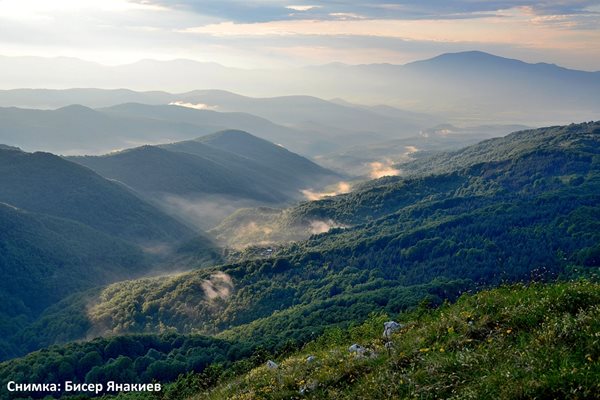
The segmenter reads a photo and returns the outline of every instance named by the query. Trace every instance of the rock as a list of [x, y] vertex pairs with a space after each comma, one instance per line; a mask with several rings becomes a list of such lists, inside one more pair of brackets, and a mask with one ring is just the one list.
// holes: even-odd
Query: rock
[[350, 346], [348, 350], [351, 353], [362, 354], [365, 352], [365, 348], [357, 344], [354, 344]]
[[395, 321], [388, 321], [384, 323], [384, 328], [383, 337], [386, 339], [390, 339], [393, 333], [403, 328], [405, 326]]
[[350, 349], [348, 349], [350, 353], [354, 353], [357, 358], [360, 358], [365, 357], [366, 354], [368, 350], [365, 348], [357, 344], [353, 344], [353, 345], [348, 348]]

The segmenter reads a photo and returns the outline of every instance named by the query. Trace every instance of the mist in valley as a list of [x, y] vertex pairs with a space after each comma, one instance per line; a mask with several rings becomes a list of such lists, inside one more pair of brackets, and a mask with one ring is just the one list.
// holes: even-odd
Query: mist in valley
[[[324, 2], [240, 1], [93, 0], [81, 2], [0, 0], [0, 357], [0, 400], [22, 398], [91, 398], [99, 394], [6, 390], [5, 382], [50, 385], [59, 382], [159, 384], [164, 399], [448, 397], [499, 398], [591, 397], [598, 386], [596, 342], [600, 229], [600, 96], [600, 8], [592, 1]], [[114, 393], [123, 400], [151, 397], [151, 393]]]

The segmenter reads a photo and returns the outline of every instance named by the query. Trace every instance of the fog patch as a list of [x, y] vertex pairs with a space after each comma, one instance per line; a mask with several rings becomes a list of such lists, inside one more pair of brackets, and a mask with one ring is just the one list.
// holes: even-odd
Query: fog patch
[[375, 179], [381, 178], [385, 176], [396, 176], [401, 174], [401, 170], [395, 168], [392, 160], [387, 159], [382, 161], [377, 161], [369, 163], [370, 170], [369, 175], [370, 178]]
[[347, 228], [346, 225], [339, 224], [330, 219], [326, 220], [314, 220], [309, 222], [309, 225], [311, 234], [320, 234], [328, 232], [334, 228]]
[[437, 127], [439, 128], [434, 128], [420, 131], [419, 136], [423, 137], [424, 138], [428, 138], [432, 136], [446, 137], [456, 132], [448, 127]]
[[201, 286], [205, 294], [207, 300], [211, 302], [217, 299], [224, 300], [228, 298], [233, 290], [234, 286], [232, 280], [230, 276], [222, 272], [218, 272], [213, 274], [208, 279], [201, 281]]
[[235, 199], [226, 196], [212, 195], [205, 195], [201, 197], [185, 197], [174, 195], [166, 195], [159, 201], [166, 212], [177, 217], [187, 224], [197, 229], [204, 230], [208, 230], [216, 226], [224, 219], [239, 209], [244, 208], [253, 207], [257, 205], [255, 201]]
[[318, 192], [308, 189], [301, 190], [301, 192], [307, 200], [312, 201], [320, 200], [325, 197], [329, 197], [334, 196], [341, 194], [349, 193], [351, 190], [351, 185], [347, 182], [341, 181], [336, 185], [334, 189], [330, 191]]
[[405, 146], [406, 153], [405, 151], [404, 155], [406, 156], [410, 155], [410, 154], [418, 152], [420, 150], [417, 147], [413, 146]]
[[154, 243], [152, 244], [143, 244], [140, 246], [143, 252], [147, 254], [158, 256], [167, 256], [171, 254], [173, 250], [172, 246], [166, 243]]
[[20, 209], [17, 207], [8, 203], [2, 202], [0, 202], [0, 206], [4, 206], [9, 208], [15, 211], [19, 211]]
[[213, 106], [201, 103], [193, 103], [181, 101], [173, 101], [175, 102], [170, 102], [169, 105], [195, 109], [200, 110], [205, 110], [216, 111], [218, 108], [218, 106]]
[[269, 226], [265, 225], [259, 225], [257, 222], [253, 221], [236, 229], [236, 233], [239, 235], [250, 235], [261, 234], [268, 235], [273, 233], [273, 228]]

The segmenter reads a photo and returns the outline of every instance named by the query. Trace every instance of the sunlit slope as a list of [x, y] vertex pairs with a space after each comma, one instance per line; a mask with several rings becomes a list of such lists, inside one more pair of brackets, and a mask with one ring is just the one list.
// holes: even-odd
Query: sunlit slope
[[[302, 398], [317, 399], [452, 398], [505, 399], [564, 398], [595, 399], [600, 387], [600, 344], [597, 337], [600, 330], [600, 287], [597, 283], [581, 282], [505, 287], [462, 297], [456, 304], [443, 306], [435, 310], [402, 314], [398, 317], [404, 327], [392, 334], [389, 341], [382, 338], [383, 324], [389, 318], [382, 315], [371, 317], [366, 323], [347, 330], [332, 330], [307, 346], [299, 353], [276, 362], [276, 370], [262, 366], [238, 377], [226, 378], [217, 388], [200, 390], [192, 399], [283, 399]], [[367, 350], [362, 355], [348, 351], [354, 343]], [[176, 396], [178, 390], [174, 386], [171, 396]]]

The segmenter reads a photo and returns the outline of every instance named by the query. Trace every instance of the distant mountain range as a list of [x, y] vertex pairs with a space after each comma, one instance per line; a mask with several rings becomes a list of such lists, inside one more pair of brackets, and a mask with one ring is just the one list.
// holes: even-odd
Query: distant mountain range
[[[191, 89], [222, 89], [258, 96], [279, 96], [291, 94], [311, 95], [326, 98], [341, 97], [351, 102], [371, 104], [387, 104], [407, 110], [473, 119], [487, 123], [507, 122], [534, 125], [592, 119], [598, 115], [600, 104], [597, 94], [600, 86], [600, 72], [588, 72], [572, 70], [549, 64], [532, 64], [475, 51], [445, 54], [433, 58], [404, 65], [378, 64], [353, 66], [336, 63], [327, 65], [274, 71], [266, 70], [244, 70], [224, 67], [213, 63], [200, 63], [188, 60], [158, 61], [145, 60], [134, 64], [112, 67], [65, 58], [1, 57], [0, 72], [12, 88], [43, 87], [67, 88], [78, 87], [121, 88], [126, 87], [139, 90], [168, 89], [174, 92], [187, 92]], [[0, 104], [18, 104], [15, 99], [31, 104], [26, 91], [3, 93], [0, 97], [14, 101], [1, 100]], [[149, 98], [165, 98], [162, 93], [144, 93], [129, 101], [147, 102]], [[99, 93], [95, 98], [98, 102], [107, 95]], [[123, 100], [128, 96], [127, 92], [118, 91]], [[71, 92], [63, 98], [73, 98]], [[44, 95], [36, 103], [43, 102]]]
[[[0, 103], [12, 106], [0, 109], [0, 140], [21, 145], [27, 149], [74, 153], [91, 152], [96, 153], [134, 144], [151, 143], [158, 141], [179, 140], [225, 129], [242, 129], [301, 153], [309, 155], [320, 154], [353, 144], [358, 145], [414, 135], [442, 119], [430, 115], [407, 112], [389, 107], [382, 111], [381, 107], [372, 108], [345, 103], [327, 101], [309, 96], [291, 96], [268, 98], [251, 98], [220, 90], [197, 91], [179, 94], [160, 92], [136, 92], [125, 90], [76, 89], [59, 91], [25, 89], [12, 91], [0, 91]], [[54, 110], [21, 109], [12, 107], [50, 108]], [[93, 110], [88, 107], [99, 107]]]
[[42, 150], [62, 154], [98, 154], [143, 144], [168, 142], [187, 139], [225, 129], [239, 129], [262, 133], [263, 137], [288, 142], [292, 145], [303, 142], [298, 131], [274, 124], [264, 119], [243, 113], [223, 113], [207, 110], [196, 110], [189, 108], [165, 105], [124, 104], [101, 110], [96, 110], [80, 105], [73, 105], [53, 110], [45, 110], [12, 108], [0, 108], [0, 141], [9, 144], [15, 144], [27, 150]]

